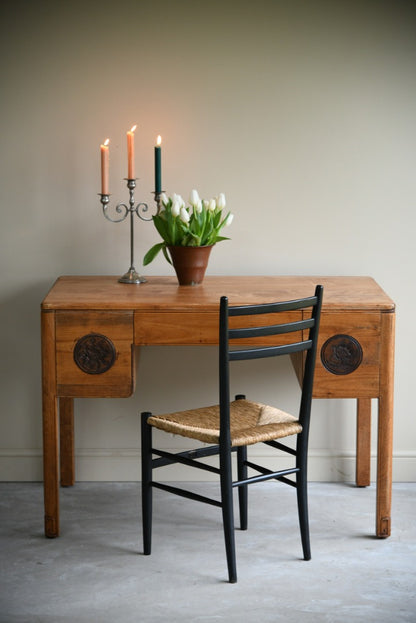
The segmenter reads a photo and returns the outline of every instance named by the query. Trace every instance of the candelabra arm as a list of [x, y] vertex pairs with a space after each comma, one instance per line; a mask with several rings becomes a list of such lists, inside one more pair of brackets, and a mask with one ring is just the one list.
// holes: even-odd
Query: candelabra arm
[[165, 191], [156, 191], [153, 193], [155, 197], [154, 198], [155, 201], [157, 206], [157, 210], [156, 214], [159, 214], [163, 206], [161, 197], [162, 195]]

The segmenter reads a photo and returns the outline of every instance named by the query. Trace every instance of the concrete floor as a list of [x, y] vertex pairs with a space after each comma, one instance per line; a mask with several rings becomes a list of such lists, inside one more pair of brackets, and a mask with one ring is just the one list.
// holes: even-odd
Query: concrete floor
[[[239, 582], [233, 586], [226, 582], [226, 565], [219, 509], [155, 491], [153, 554], [149, 557], [141, 556], [141, 534], [139, 500], [140, 485], [136, 483], [79, 483], [75, 487], [61, 490], [61, 538], [45, 539], [43, 535], [43, 497], [41, 483], [0, 483], [0, 557], [0, 623], [105, 623], [170, 622], [208, 623], [218, 621], [250, 623], [285, 622], [349, 623], [416, 622], [416, 484], [395, 484], [393, 490], [393, 535], [387, 540], [373, 537], [375, 488], [359, 489], [347, 484], [310, 483], [310, 501], [312, 561], [302, 561], [294, 490], [276, 482], [251, 486], [249, 502], [249, 531], [236, 533]], [[194, 486], [208, 494], [215, 493], [215, 485], [206, 483]]]

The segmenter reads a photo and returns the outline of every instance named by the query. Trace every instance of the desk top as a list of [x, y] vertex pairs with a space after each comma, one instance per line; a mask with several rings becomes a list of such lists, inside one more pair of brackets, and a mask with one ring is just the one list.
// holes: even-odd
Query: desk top
[[153, 311], [151, 310], [188, 311], [202, 307], [204, 311], [217, 310], [220, 297], [226, 294], [231, 305], [251, 304], [294, 299], [313, 295], [316, 284], [322, 284], [324, 288], [323, 307], [330, 311], [361, 310], [395, 311], [394, 303], [371, 277], [341, 276], [206, 276], [203, 283], [197, 286], [179, 286], [176, 277], [158, 276], [149, 276], [147, 282], [142, 284], [120, 284], [116, 276], [63, 276], [58, 278], [42, 303], [42, 311], [65, 310], [128, 310]]

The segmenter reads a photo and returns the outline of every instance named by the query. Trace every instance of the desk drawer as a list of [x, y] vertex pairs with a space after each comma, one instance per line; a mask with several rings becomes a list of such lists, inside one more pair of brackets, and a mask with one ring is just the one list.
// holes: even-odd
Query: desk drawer
[[[198, 311], [184, 312], [142, 312], [135, 312], [134, 321], [134, 340], [137, 345], [159, 344], [168, 345], [185, 345], [218, 344], [219, 338], [219, 312], [202, 312]], [[258, 344], [258, 339], [251, 338], [247, 340], [237, 340], [233, 343], [238, 343], [262, 345], [284, 344], [297, 339], [295, 332], [289, 335], [273, 336], [263, 338], [261, 344]], [[265, 316], [257, 316], [229, 317], [230, 328], [237, 327], [262, 325]], [[268, 324], [289, 322], [302, 319], [302, 311], [279, 313], [268, 317]]]
[[134, 392], [134, 359], [132, 351], [133, 337], [133, 312], [57, 312], [56, 314], [56, 350], [58, 395], [63, 396], [92, 397], [128, 397]]
[[153, 312], [135, 312], [134, 317], [134, 343], [137, 345], [183, 345], [218, 344], [218, 312], [200, 312], [196, 313], [152, 311]]
[[377, 397], [379, 393], [380, 346], [381, 316], [378, 312], [373, 313], [353, 312], [343, 313], [322, 313], [315, 375], [314, 396], [318, 398]]

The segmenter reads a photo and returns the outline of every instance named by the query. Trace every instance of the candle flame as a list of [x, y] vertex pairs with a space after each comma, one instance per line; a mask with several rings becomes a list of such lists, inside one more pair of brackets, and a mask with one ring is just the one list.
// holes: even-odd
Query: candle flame
[[108, 138], [107, 138], [104, 143], [104, 146], [108, 146], [110, 141], [109, 140]]
[[158, 134], [157, 141], [157, 145], [160, 146], [162, 141], [162, 137], [159, 135]]
[[131, 129], [130, 131], [133, 132], [136, 130], [137, 126], [138, 125], [134, 125]]

